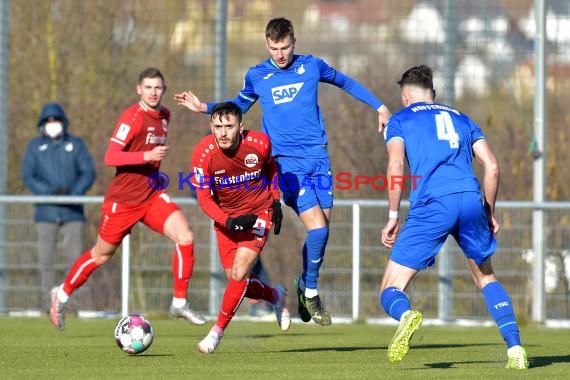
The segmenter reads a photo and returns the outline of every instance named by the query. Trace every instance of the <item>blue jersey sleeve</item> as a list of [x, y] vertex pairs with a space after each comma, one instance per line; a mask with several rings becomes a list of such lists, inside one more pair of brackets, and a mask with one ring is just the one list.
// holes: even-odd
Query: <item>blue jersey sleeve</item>
[[[241, 110], [242, 114], [245, 114], [258, 99], [258, 95], [254, 91], [253, 84], [251, 78], [250, 71], [248, 71], [245, 78], [243, 87], [239, 94], [235, 98], [224, 100], [227, 102], [232, 102], [236, 104]], [[207, 102], [207, 109], [206, 113], [210, 114], [213, 108], [218, 102]]]
[[475, 142], [480, 139], [485, 139], [486, 137], [481, 129], [478, 124], [477, 124], [471, 119], [466, 116], [468, 120], [468, 122], [470, 129], [472, 145]]
[[404, 138], [402, 129], [400, 121], [396, 118], [392, 117], [389, 121], [384, 130], [384, 135], [385, 143], [387, 144], [391, 142], [396, 140], [404, 142]]
[[321, 59], [316, 58], [321, 75], [321, 82], [328, 83], [337, 86], [358, 100], [368, 105], [376, 110], [383, 104], [371, 91], [357, 81], [337, 70]]

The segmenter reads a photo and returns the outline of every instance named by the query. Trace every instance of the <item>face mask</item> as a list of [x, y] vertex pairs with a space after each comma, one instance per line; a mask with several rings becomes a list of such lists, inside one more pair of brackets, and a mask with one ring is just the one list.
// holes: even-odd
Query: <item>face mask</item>
[[51, 138], [54, 139], [62, 135], [63, 131], [63, 125], [61, 122], [57, 121], [53, 121], [51, 122], [47, 122], [44, 127], [45, 134]]

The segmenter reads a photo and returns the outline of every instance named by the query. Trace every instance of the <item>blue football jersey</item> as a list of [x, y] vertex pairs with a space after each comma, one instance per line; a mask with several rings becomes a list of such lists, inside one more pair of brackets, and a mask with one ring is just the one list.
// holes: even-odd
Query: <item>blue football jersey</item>
[[[327, 148], [327, 139], [324, 119], [318, 104], [318, 83], [323, 82], [335, 85], [376, 110], [383, 104], [371, 92], [358, 82], [335, 69], [320, 58], [309, 55], [295, 55], [291, 64], [285, 69], [279, 68], [269, 59], [249, 69], [245, 77], [244, 86], [236, 98], [226, 100], [238, 104], [244, 114], [258, 100], [262, 108], [262, 129], [271, 139], [274, 156], [284, 156], [314, 158], [328, 157]], [[208, 103], [208, 114], [216, 103]]]
[[[419, 177], [416, 181], [416, 186], [411, 188], [410, 197], [410, 203], [425, 202], [438, 197], [454, 193], [469, 191], [480, 191], [480, 186], [472, 166], [473, 151], [472, 146], [476, 141], [485, 137], [479, 126], [466, 115], [448, 106], [436, 103], [415, 103], [392, 115], [385, 129], [385, 140], [386, 144], [398, 139], [404, 142], [406, 157], [410, 167], [410, 175]], [[413, 185], [407, 180], [407, 186]]]

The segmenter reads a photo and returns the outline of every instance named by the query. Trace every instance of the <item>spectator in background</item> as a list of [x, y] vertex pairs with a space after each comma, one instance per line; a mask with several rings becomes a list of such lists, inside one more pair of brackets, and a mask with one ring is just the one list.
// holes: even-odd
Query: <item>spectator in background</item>
[[[38, 123], [39, 136], [29, 142], [24, 156], [21, 173], [24, 184], [34, 195], [84, 195], [90, 188], [95, 180], [96, 174], [92, 158], [83, 140], [68, 133], [69, 121], [61, 105], [57, 103], [48, 103], [43, 106]], [[35, 219], [38, 236], [38, 252], [42, 294], [47, 295], [49, 290], [55, 283], [56, 247], [59, 235], [63, 236], [63, 252], [68, 261], [72, 262], [82, 253], [85, 215], [83, 204], [35, 204]], [[50, 301], [44, 297], [41, 307], [47, 307]]]

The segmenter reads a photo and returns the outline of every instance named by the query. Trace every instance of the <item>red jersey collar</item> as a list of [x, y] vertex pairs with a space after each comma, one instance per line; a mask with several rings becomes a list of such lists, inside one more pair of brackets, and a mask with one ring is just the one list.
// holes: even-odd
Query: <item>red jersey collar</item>
[[154, 109], [147, 106], [143, 101], [139, 101], [139, 107], [152, 116], [156, 117], [160, 116], [160, 111], [162, 107], [160, 105], [158, 109]]

